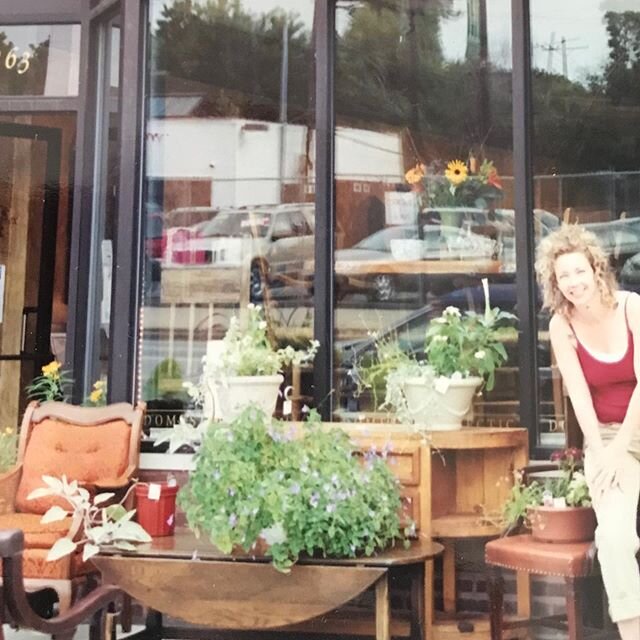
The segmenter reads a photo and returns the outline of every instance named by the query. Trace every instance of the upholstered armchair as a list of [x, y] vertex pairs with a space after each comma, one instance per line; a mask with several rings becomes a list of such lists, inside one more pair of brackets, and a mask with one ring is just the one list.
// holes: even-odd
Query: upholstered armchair
[[14, 468], [0, 476], [0, 530], [19, 529], [24, 532], [23, 571], [26, 590], [36, 590], [46, 587], [54, 588], [58, 596], [60, 614], [67, 609], [95, 571], [90, 563], [83, 563], [80, 552], [49, 563], [46, 559], [47, 553], [57, 539], [68, 534], [71, 526], [71, 518], [48, 524], [41, 524], [42, 515], [53, 505], [58, 504], [67, 510], [70, 506], [54, 496], [32, 500], [26, 499], [33, 490], [44, 485], [42, 475], [61, 477], [64, 473], [69, 481], [76, 480], [91, 492], [113, 491], [124, 496], [137, 470], [145, 405], [133, 406], [127, 403], [119, 403], [101, 407], [79, 407], [60, 402], [32, 402], [26, 409], [20, 432], [17, 462]]

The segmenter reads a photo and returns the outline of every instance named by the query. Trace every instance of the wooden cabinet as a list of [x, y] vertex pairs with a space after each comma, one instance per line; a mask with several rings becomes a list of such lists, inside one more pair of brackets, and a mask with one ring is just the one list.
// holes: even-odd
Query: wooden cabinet
[[405, 509], [415, 522], [420, 534], [434, 538], [444, 543], [443, 576], [444, 615], [435, 617], [433, 609], [433, 576], [428, 576], [427, 619], [427, 638], [435, 640], [462, 636], [476, 640], [489, 638], [488, 619], [466, 621], [466, 632], [460, 631], [455, 615], [456, 590], [455, 585], [455, 539], [482, 538], [500, 534], [500, 526], [483, 515], [499, 513], [511, 487], [514, 470], [528, 464], [528, 435], [526, 429], [467, 427], [457, 431], [437, 431], [419, 434], [404, 426], [395, 424], [340, 424], [364, 452], [374, 447], [378, 451], [386, 452], [388, 463], [401, 482]]

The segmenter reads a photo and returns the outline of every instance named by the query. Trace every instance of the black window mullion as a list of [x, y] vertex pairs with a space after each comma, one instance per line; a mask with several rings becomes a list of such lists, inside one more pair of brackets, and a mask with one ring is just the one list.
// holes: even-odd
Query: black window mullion
[[120, 165], [117, 220], [115, 228], [114, 262], [110, 326], [111, 330], [108, 387], [110, 401], [133, 401], [134, 379], [139, 295], [140, 257], [139, 219], [140, 215], [140, 176], [142, 153], [141, 134], [144, 50], [144, 24], [142, 3], [138, 0], [124, 0], [122, 7], [122, 23], [120, 97]]
[[334, 317], [333, 319], [334, 281], [333, 271], [334, 263], [335, 200], [334, 179], [334, 131], [335, 127], [334, 106], [335, 14], [335, 0], [315, 0], [315, 70], [316, 180], [315, 203], [316, 207], [315, 254], [314, 335], [321, 345], [315, 360], [314, 369], [314, 398], [323, 420], [329, 420], [332, 414], [333, 403], [332, 398]]
[[89, 69], [95, 68], [97, 53], [96, 41], [91, 35], [91, 24], [87, 14], [81, 24], [79, 103], [76, 131], [76, 154], [70, 256], [69, 295], [66, 349], [66, 367], [73, 371], [74, 384], [72, 398], [74, 402], [80, 402], [84, 396], [84, 386], [85, 354], [89, 332], [87, 308], [87, 293], [90, 285], [89, 278], [92, 256], [86, 248], [91, 246], [91, 215], [93, 192], [92, 182], [94, 162], [94, 150], [95, 122], [93, 118], [96, 102], [96, 87]]
[[532, 152], [533, 120], [531, 93], [532, 89], [531, 70], [530, 0], [512, 0], [513, 58], [513, 138], [514, 160], [514, 188], [517, 304], [519, 320], [519, 371], [520, 423], [529, 430], [529, 442], [531, 455], [538, 448], [539, 432], [539, 387], [537, 349], [537, 309], [534, 264], [535, 260], [533, 203], [533, 173]]

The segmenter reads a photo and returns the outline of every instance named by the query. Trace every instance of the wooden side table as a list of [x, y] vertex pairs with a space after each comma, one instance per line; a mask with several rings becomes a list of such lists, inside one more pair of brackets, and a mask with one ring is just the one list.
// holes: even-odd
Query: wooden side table
[[[455, 543], [457, 539], [480, 538], [500, 535], [501, 527], [482, 515], [500, 512], [512, 485], [513, 471], [528, 464], [528, 434], [525, 428], [506, 428], [465, 427], [457, 431], [432, 431], [423, 435], [406, 426], [398, 424], [338, 423], [347, 430], [363, 451], [376, 447], [377, 451], [385, 451], [390, 465], [401, 482], [406, 511], [416, 523], [419, 534], [442, 541], [445, 549], [443, 557], [443, 582], [444, 616], [435, 617], [432, 596], [433, 574], [426, 576], [428, 600], [425, 604], [427, 638], [441, 640], [462, 636], [476, 640], [490, 638], [488, 617], [465, 621], [466, 629], [462, 633], [456, 614]], [[529, 586], [526, 577], [518, 576], [518, 613], [528, 616]], [[434, 571], [431, 564], [427, 571]]]

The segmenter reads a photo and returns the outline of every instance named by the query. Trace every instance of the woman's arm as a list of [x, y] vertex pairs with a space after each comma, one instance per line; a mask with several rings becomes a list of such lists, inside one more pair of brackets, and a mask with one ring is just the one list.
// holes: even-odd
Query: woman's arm
[[633, 336], [634, 350], [634, 367], [637, 381], [636, 386], [630, 400], [625, 417], [619, 432], [616, 438], [627, 448], [632, 438], [634, 430], [640, 428], [640, 296], [636, 293], [630, 293], [626, 301], [626, 310], [628, 322]]
[[584, 435], [585, 444], [594, 449], [601, 449], [603, 445], [599, 433], [599, 424], [593, 404], [593, 400], [574, 346], [572, 342], [572, 331], [567, 321], [563, 316], [556, 314], [552, 318], [549, 324], [549, 331], [552, 348], [565, 386], [567, 390], [580, 427]]

